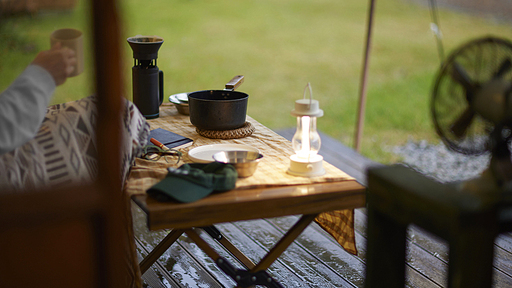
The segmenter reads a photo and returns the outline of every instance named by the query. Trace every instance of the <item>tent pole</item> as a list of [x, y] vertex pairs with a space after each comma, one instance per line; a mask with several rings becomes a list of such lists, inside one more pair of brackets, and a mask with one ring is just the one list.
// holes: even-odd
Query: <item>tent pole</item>
[[355, 150], [360, 153], [360, 146], [361, 138], [363, 133], [366, 98], [367, 76], [368, 71], [369, 61], [371, 46], [371, 40], [374, 12], [375, 0], [369, 0], [369, 6], [367, 24], [367, 32], [365, 53], [363, 61], [363, 67], [361, 76], [360, 87], [360, 91], [359, 104], [357, 118], [357, 123], [355, 139]]

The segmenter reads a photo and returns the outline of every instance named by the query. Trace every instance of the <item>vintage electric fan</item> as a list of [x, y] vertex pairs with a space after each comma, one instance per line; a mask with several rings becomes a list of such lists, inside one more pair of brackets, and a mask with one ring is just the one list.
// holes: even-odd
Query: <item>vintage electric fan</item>
[[510, 182], [512, 178], [512, 165], [510, 157], [510, 144], [512, 137], [512, 43], [504, 39], [492, 37], [486, 37], [471, 41], [457, 49], [449, 56], [443, 64], [435, 83], [431, 107], [435, 128], [445, 144], [452, 150], [469, 155], [478, 155], [490, 150], [492, 156], [490, 166], [484, 173], [488, 173], [498, 187]]

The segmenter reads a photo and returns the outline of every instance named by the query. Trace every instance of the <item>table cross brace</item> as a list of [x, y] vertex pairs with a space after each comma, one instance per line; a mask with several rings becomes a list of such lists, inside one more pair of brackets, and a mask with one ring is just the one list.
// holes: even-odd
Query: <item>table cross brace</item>
[[141, 271], [141, 275], [145, 273], [162, 254], [186, 231], [183, 229], [173, 229], [150, 253], [140, 262], [139, 267]]
[[263, 285], [267, 287], [283, 287], [269, 275], [266, 270], [308, 226], [315, 219], [318, 214], [310, 214], [302, 216], [261, 260], [258, 264], [255, 264], [228, 240], [221, 233], [214, 225], [202, 227], [211, 237], [219, 242], [224, 247], [249, 270], [238, 269], [221, 256], [204, 240], [192, 228], [184, 229], [174, 229], [157, 245], [153, 251], [140, 262], [140, 270], [143, 275], [159, 257], [184, 233], [202, 249], [210, 258], [214, 260], [218, 267], [235, 281], [239, 287], [247, 287], [255, 285]]
[[189, 238], [195, 242], [210, 258], [212, 258], [220, 269], [229, 276], [237, 283], [237, 287], [250, 287], [256, 285], [261, 285], [273, 288], [281, 288], [283, 287], [264, 270], [255, 272], [236, 268], [224, 258], [222, 257], [204, 240], [192, 229], [187, 229], [185, 232]]
[[319, 214], [310, 214], [308, 215], [304, 215], [295, 223], [293, 227], [288, 230], [288, 231], [279, 241], [265, 256], [255, 267], [251, 269], [251, 272], [255, 272], [267, 269], [293, 242], [305, 229], [316, 217]]
[[230, 242], [227, 238], [223, 236], [219, 230], [214, 226], [212, 225], [213, 226], [203, 227], [201, 228], [206, 232], [214, 239], [227, 249], [231, 254], [243, 264], [246, 268], [251, 269], [255, 267], [256, 265], [244, 254]]

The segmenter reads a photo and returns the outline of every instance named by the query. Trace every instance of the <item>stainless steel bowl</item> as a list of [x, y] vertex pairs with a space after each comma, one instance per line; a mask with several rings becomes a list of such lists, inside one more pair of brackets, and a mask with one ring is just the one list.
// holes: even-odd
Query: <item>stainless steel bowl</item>
[[217, 162], [225, 163], [230, 164], [234, 166], [238, 173], [238, 177], [243, 178], [253, 175], [256, 170], [258, 163], [261, 159], [263, 155], [259, 153], [251, 151], [224, 151], [213, 154], [213, 159]]
[[181, 93], [177, 94], [174, 94], [170, 96], [169, 97], [169, 101], [174, 104], [176, 108], [180, 114], [189, 115], [189, 109], [188, 98], [187, 93]]
[[187, 105], [178, 104], [174, 104], [176, 108], [179, 113], [185, 115], [189, 115], [189, 106]]

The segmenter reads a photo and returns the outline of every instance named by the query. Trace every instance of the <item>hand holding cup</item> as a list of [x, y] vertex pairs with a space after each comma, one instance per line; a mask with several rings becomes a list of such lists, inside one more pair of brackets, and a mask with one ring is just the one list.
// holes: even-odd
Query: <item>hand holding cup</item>
[[51, 74], [54, 79], [57, 86], [63, 84], [70, 75], [72, 75], [76, 69], [77, 61], [76, 52], [66, 47], [62, 47], [60, 43], [56, 43], [50, 50], [42, 51], [38, 54], [32, 62], [34, 64], [40, 66], [46, 70]]
[[53, 32], [50, 36], [50, 44], [52, 48], [59, 42], [62, 48], [67, 48], [74, 51], [74, 54], [76, 58], [76, 62], [72, 73], [67, 76], [73, 77], [78, 75], [82, 73], [84, 69], [84, 63], [83, 40], [83, 36], [82, 32], [76, 29], [69, 28], [59, 29]]

